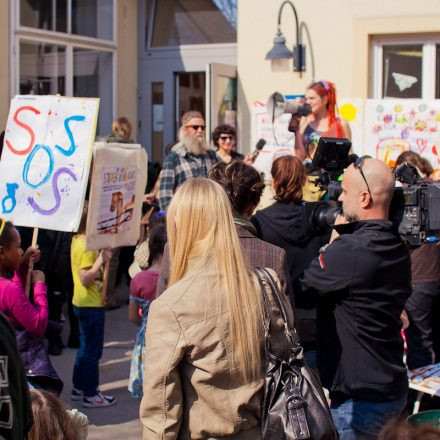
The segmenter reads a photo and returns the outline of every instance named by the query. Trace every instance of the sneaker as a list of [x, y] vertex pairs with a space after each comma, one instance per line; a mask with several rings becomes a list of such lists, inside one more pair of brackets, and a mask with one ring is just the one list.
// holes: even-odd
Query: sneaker
[[84, 397], [82, 402], [82, 406], [88, 408], [106, 407], [109, 406], [116, 404], [116, 400], [114, 396], [105, 395], [99, 392], [94, 396], [92, 397]]
[[75, 401], [79, 401], [83, 399], [83, 393], [82, 391], [75, 388], [72, 388], [71, 395], [71, 400]]

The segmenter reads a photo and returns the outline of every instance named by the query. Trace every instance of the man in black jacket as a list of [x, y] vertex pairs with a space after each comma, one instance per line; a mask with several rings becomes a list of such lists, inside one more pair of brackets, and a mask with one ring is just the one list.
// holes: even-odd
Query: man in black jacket
[[312, 290], [318, 294], [318, 366], [323, 386], [330, 390], [332, 415], [342, 439], [375, 438], [384, 424], [390, 419], [398, 416], [405, 409], [408, 384], [406, 369], [403, 362], [403, 342], [400, 334], [401, 326], [400, 316], [406, 300], [411, 292], [411, 265], [408, 252], [401, 240], [394, 232], [388, 214], [394, 188], [394, 180], [391, 172], [382, 161], [360, 158], [344, 172], [342, 184], [342, 193], [339, 199], [342, 203], [344, 216], [338, 219], [329, 243], [306, 271], [302, 280], [302, 288], [310, 295]]

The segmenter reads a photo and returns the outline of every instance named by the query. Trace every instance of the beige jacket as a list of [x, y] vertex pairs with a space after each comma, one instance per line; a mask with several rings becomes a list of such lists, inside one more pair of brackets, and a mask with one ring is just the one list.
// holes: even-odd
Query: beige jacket
[[[208, 267], [198, 273], [189, 274], [168, 289], [151, 304], [146, 333], [146, 358], [144, 364], [144, 396], [141, 403], [140, 416], [143, 427], [143, 439], [215, 439], [223, 437], [240, 440], [254, 440], [260, 437], [260, 417], [262, 401], [263, 373], [260, 380], [246, 384], [233, 364], [229, 334], [226, 296], [217, 283], [214, 271]], [[286, 354], [289, 346], [282, 330], [282, 323], [277, 309], [271, 300], [272, 312], [272, 344], [280, 355]], [[290, 304], [286, 296], [286, 306], [291, 313]], [[289, 317], [293, 321], [293, 314]]]

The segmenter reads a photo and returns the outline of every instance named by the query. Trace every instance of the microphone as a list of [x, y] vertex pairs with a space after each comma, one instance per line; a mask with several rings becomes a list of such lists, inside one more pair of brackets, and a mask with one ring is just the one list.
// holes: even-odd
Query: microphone
[[253, 152], [251, 153], [250, 154], [248, 158], [250, 162], [254, 162], [258, 156], [260, 152], [263, 148], [267, 141], [265, 139], [261, 138], [262, 139], [259, 139], [255, 146], [255, 148]]

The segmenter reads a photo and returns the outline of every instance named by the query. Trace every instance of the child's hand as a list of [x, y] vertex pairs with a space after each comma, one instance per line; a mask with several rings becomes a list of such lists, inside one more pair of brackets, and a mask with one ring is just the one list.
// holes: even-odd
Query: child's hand
[[23, 256], [22, 263], [25, 264], [29, 265], [29, 263], [35, 263], [39, 261], [40, 260], [41, 252], [39, 249], [38, 245], [36, 246], [27, 248]]
[[101, 250], [101, 256], [103, 263], [105, 263], [111, 259], [112, 255], [112, 249], [106, 248], [108, 249], [105, 249]]
[[38, 282], [40, 282], [44, 283], [45, 281], [45, 276], [43, 272], [39, 270], [33, 270], [32, 273], [32, 281], [34, 284]]

